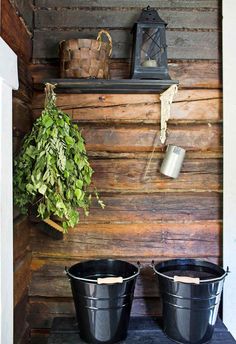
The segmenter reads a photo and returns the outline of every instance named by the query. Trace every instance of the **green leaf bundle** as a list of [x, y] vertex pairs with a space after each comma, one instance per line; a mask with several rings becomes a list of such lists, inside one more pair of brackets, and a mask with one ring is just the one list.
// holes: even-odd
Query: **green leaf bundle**
[[[43, 219], [49, 218], [53, 215], [63, 220], [62, 224], [66, 232], [68, 227], [73, 227], [79, 223], [79, 213], [78, 208], [83, 209], [85, 215], [89, 215], [89, 209], [91, 202], [91, 194], [87, 189], [90, 184], [93, 171], [89, 163], [82, 135], [77, 126], [71, 122], [70, 117], [56, 106], [56, 96], [53, 90], [54, 86], [46, 84], [46, 95], [45, 108], [42, 112], [41, 116], [36, 120], [31, 131], [25, 138], [20, 153], [14, 162], [14, 201], [22, 213], [27, 213], [29, 206], [33, 205], [37, 207], [38, 216]], [[95, 189], [95, 195], [101, 207], [105, 207]]]

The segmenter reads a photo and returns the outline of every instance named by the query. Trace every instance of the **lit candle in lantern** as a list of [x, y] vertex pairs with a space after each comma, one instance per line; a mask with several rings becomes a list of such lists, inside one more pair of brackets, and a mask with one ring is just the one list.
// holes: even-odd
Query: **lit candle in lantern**
[[157, 67], [157, 61], [155, 60], [149, 59], [145, 61], [142, 63], [143, 68], [144, 67]]

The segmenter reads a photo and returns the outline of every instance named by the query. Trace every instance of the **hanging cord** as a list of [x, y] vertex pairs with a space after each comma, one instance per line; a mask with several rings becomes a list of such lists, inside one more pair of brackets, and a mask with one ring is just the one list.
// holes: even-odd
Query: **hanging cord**
[[55, 107], [56, 103], [56, 95], [54, 91], [56, 84], [54, 84], [46, 83], [45, 86], [45, 104], [45, 108], [51, 108]]
[[[161, 107], [161, 126], [160, 141], [163, 146], [166, 140], [167, 127], [167, 123], [170, 117], [170, 113], [171, 105], [173, 101], [173, 99], [178, 90], [178, 86], [175, 84], [176, 85], [172, 85], [165, 91], [160, 95]], [[142, 180], [145, 181], [146, 179], [147, 174], [149, 170], [150, 165], [153, 158], [154, 153], [158, 143], [157, 137], [158, 135], [158, 130], [155, 135], [152, 152], [151, 152], [149, 160], [146, 166]]]
[[158, 139], [157, 141], [158, 132], [156, 132], [154, 140], [152, 152], [151, 151], [150, 157], [146, 166], [143, 177], [142, 176], [142, 181], [146, 182], [144, 181], [146, 181], [146, 177], [149, 170], [150, 165], [155, 151], [155, 149], [157, 146]]

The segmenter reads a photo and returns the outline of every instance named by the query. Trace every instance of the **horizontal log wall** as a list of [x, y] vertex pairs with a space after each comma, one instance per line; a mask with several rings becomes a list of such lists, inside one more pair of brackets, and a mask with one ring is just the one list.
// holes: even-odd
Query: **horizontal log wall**
[[[220, 45], [221, 17], [220, 2], [216, 0], [202, 1], [178, 0], [162, 1], [156, 0], [148, 3], [159, 8], [161, 17], [169, 23], [167, 34], [169, 69], [172, 78], [180, 81], [180, 88], [171, 109], [171, 117], [168, 127], [168, 142], [184, 147], [188, 152], [179, 178], [175, 180], [161, 175], [159, 170], [164, 154], [164, 149], [161, 145], [157, 134], [160, 128], [160, 95], [58, 94], [58, 105], [67, 112], [82, 131], [86, 141], [86, 145], [91, 164], [94, 170], [93, 183], [97, 187], [107, 207], [103, 211], [94, 201], [89, 217], [81, 217], [81, 223], [60, 241], [56, 241], [33, 228], [31, 237], [33, 253], [30, 293], [30, 323], [33, 329], [35, 343], [43, 342], [55, 316], [71, 316], [74, 311], [69, 283], [63, 274], [63, 268], [82, 260], [108, 257], [119, 258], [135, 263], [140, 259], [143, 268], [137, 283], [132, 311], [132, 315], [161, 314], [161, 307], [159, 291], [149, 265], [152, 259], [159, 261], [175, 257], [192, 257], [206, 259], [217, 263], [221, 263], [222, 221], [222, 107]], [[98, 0], [94, 1], [72, 0], [68, 6], [67, 0], [35, 0], [35, 23], [32, 74], [36, 84], [49, 77], [59, 77], [58, 60], [58, 44], [60, 40], [76, 37], [95, 37], [100, 28], [109, 28], [114, 42], [113, 57], [110, 62], [111, 76], [115, 79], [129, 78], [131, 39], [130, 30], [140, 11], [147, 4], [143, 0], [115, 1]], [[33, 118], [39, 117], [43, 106], [44, 94], [35, 91], [33, 103]], [[157, 147], [145, 178], [145, 172], [154, 143]]]
[[[70, 3], [69, 7], [67, 1], [50, 1], [36, 0], [35, 23], [34, 48], [34, 58], [54, 58], [58, 56], [58, 42], [64, 39], [80, 37], [95, 37], [100, 28], [109, 28], [114, 42], [113, 47], [113, 58], [129, 58], [132, 39], [131, 30], [133, 24], [137, 19], [142, 8], [146, 6], [146, 1], [141, 0], [136, 2], [132, 1], [109, 2], [103, 1], [77, 1]], [[210, 59], [219, 57], [219, 34], [218, 30], [219, 26], [220, 14], [218, 1], [177, 1], [173, 2], [153, 1], [153, 5], [160, 9], [159, 13], [168, 23], [167, 39], [168, 43], [168, 56], [172, 59], [180, 58], [189, 59]]]
[[[30, 129], [32, 125], [32, 80], [29, 69], [29, 64], [31, 60], [32, 50], [32, 33], [29, 31], [32, 30], [33, 8], [30, 1], [10, 0], [1, 0], [1, 36], [15, 52], [18, 57], [19, 90], [13, 92], [13, 150], [15, 155], [19, 150], [22, 138]], [[14, 308], [14, 344], [24, 344], [28, 343], [30, 332], [29, 325], [27, 321], [28, 293], [30, 278], [31, 253], [30, 246], [30, 224], [25, 217], [19, 216], [19, 212], [15, 208], [14, 215]]]

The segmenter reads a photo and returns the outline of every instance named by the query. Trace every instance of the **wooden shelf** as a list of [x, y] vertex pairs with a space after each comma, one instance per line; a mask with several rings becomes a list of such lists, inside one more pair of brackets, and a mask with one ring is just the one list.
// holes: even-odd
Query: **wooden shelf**
[[[126, 340], [122, 341], [123, 344], [143, 343], [148, 344], [156, 343], [169, 344], [173, 344], [173, 341], [166, 337], [162, 330], [161, 323], [161, 318], [153, 317], [144, 317], [131, 317], [130, 319], [128, 335]], [[76, 319], [72, 318], [58, 317], [59, 318], [54, 318], [50, 335], [48, 340], [48, 344], [63, 344], [67, 343], [74, 344], [84, 344], [85, 342], [81, 340], [79, 336], [77, 324]], [[214, 333], [210, 344], [228, 343], [226, 344], [235, 344], [236, 342], [225, 326], [219, 318], [216, 323]]]
[[103, 93], [120, 94], [143, 93], [160, 93], [167, 89], [170, 86], [174, 84], [178, 84], [178, 81], [174, 80], [147, 80], [127, 79], [115, 80], [93, 79], [47, 79], [41, 84], [36, 84], [34, 88], [42, 90], [46, 81], [52, 84], [56, 84], [56, 89], [57, 93]]

